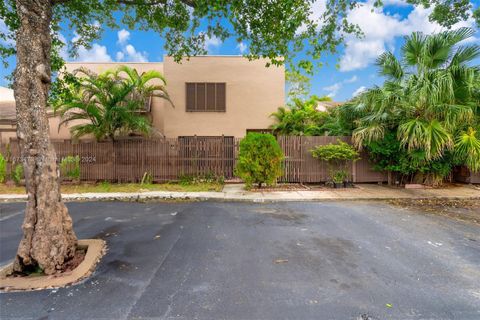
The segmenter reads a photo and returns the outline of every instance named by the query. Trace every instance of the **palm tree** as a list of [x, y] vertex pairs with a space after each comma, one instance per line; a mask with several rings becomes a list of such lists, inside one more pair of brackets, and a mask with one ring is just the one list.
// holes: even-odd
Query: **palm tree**
[[[75, 70], [74, 75], [83, 74], [77, 79], [77, 83], [69, 97], [55, 106], [55, 112], [59, 113], [61, 117], [59, 127], [73, 121], [81, 121], [69, 129], [75, 139], [91, 133], [97, 140], [108, 139], [114, 140], [116, 136], [132, 133], [140, 133], [148, 135], [152, 129], [149, 119], [140, 113], [151, 97], [159, 97], [171, 102], [165, 87], [166, 82], [162, 74], [157, 71], [150, 71], [140, 74], [134, 69], [127, 66], [121, 66], [114, 70], [107, 71], [98, 75], [83, 68]], [[161, 84], [151, 84], [151, 80], [156, 80]]]
[[331, 97], [322, 97], [312, 96], [307, 100], [303, 100], [299, 98], [295, 98], [285, 107], [281, 107], [271, 115], [276, 122], [270, 127], [275, 133], [283, 135], [305, 135], [309, 136], [316, 135], [321, 135], [325, 131], [321, 128], [328, 116], [328, 112], [318, 111], [317, 109], [318, 103], [322, 101], [331, 101]]
[[474, 30], [467, 28], [461, 28], [427, 36], [417, 32], [408, 36], [402, 49], [402, 59], [398, 60], [391, 52], [384, 53], [377, 60], [378, 71], [387, 78], [382, 87], [375, 87], [365, 92], [352, 101], [358, 116], [357, 127], [353, 133], [353, 141], [359, 149], [373, 141], [380, 141], [389, 130], [396, 132], [401, 149], [410, 154], [422, 155], [420, 160], [427, 164], [442, 159], [450, 152], [472, 171], [480, 171], [480, 139], [476, 129], [479, 125], [480, 87], [480, 70], [478, 66], [471, 66], [471, 62], [480, 55], [480, 47], [476, 45], [462, 45], [462, 41], [474, 35]]

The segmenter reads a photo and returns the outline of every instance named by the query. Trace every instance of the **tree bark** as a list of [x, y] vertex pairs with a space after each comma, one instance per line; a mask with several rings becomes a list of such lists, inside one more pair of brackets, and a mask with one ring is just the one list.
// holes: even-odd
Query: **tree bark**
[[16, 4], [20, 22], [20, 26], [17, 32], [16, 42], [17, 48], [17, 64], [15, 72], [14, 89], [17, 114], [17, 134], [19, 141], [28, 197], [24, 221], [22, 226], [24, 234], [19, 246], [14, 263], [14, 271], [23, 272], [40, 268], [47, 274], [53, 274], [61, 270], [64, 263], [74, 256], [77, 241], [72, 225], [72, 221], [61, 198], [58, 172], [55, 152], [49, 138], [49, 128], [46, 108], [51, 79], [51, 64], [50, 60], [51, 46], [50, 26], [52, 15], [52, 5], [51, 0], [17, 0]]

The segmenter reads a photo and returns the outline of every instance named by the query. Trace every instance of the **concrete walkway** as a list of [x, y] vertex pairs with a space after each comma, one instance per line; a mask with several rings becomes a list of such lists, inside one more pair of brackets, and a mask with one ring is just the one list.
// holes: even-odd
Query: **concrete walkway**
[[[228, 200], [261, 202], [268, 201], [302, 201], [325, 200], [378, 200], [401, 199], [480, 199], [480, 187], [472, 185], [457, 185], [439, 189], [407, 189], [390, 187], [385, 185], [369, 184], [358, 184], [355, 188], [339, 189], [303, 190], [288, 191], [252, 192], [244, 190], [243, 184], [226, 184], [222, 192], [181, 192], [159, 191], [128, 193], [89, 193], [63, 194], [63, 200], [69, 201], [120, 200], [211, 200]], [[27, 195], [9, 194], [4, 194], [0, 196], [0, 202], [5, 202], [26, 201]]]

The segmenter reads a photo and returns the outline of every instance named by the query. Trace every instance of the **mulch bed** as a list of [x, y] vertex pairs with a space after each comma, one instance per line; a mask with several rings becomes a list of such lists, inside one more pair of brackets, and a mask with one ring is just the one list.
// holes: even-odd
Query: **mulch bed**
[[440, 215], [460, 220], [472, 222], [480, 224], [480, 201], [477, 199], [455, 200], [433, 199], [400, 199], [396, 200], [387, 201], [392, 205], [403, 208], [435, 215]]
[[[72, 271], [78, 267], [83, 261], [85, 257], [86, 253], [86, 249], [77, 249], [73, 258], [69, 260], [64, 264], [63, 269], [58, 271], [55, 275], [60, 275], [63, 273], [67, 273]], [[43, 272], [35, 272], [29, 273], [17, 272], [13, 272], [13, 273], [7, 276], [8, 277], [16, 278], [19, 277], [29, 277], [40, 276], [44, 275]]]

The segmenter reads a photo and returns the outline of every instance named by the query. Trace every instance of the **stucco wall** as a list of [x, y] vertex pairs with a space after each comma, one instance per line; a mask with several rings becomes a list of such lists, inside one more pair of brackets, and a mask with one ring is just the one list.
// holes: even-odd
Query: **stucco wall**
[[[168, 83], [167, 88], [176, 108], [165, 107], [165, 118], [164, 131], [166, 136], [171, 137], [186, 135], [214, 136], [223, 134], [230, 136], [243, 137], [248, 129], [266, 129], [272, 124], [271, 113], [284, 104], [284, 92], [285, 84], [283, 67], [265, 67], [266, 61], [262, 60], [249, 61], [245, 57], [235, 56], [202, 56], [193, 57], [188, 61], [184, 61], [180, 64], [175, 63], [171, 57], [164, 57], [164, 70]], [[186, 91], [185, 82], [226, 82], [226, 112], [186, 112]]]

